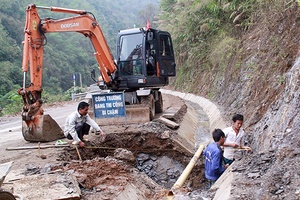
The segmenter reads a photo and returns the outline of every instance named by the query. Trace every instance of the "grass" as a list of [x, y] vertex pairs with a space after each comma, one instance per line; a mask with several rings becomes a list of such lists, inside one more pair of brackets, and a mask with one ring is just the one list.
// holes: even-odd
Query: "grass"
[[[0, 116], [11, 115], [19, 113], [22, 111], [23, 103], [22, 97], [17, 93], [17, 90], [13, 90], [1, 97], [0, 98]], [[67, 90], [67, 92], [60, 94], [55, 94], [55, 95], [45, 92], [43, 92], [42, 98], [44, 103], [52, 104], [50, 103], [65, 101], [71, 100], [71, 96], [69, 92]]]

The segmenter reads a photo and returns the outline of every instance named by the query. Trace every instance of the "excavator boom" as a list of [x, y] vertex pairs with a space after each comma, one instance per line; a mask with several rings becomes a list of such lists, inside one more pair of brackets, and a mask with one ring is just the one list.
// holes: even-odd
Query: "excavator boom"
[[[45, 34], [52, 32], [77, 32], [89, 37], [94, 47], [95, 51], [94, 55], [99, 65], [99, 69], [105, 84], [110, 85], [112, 81], [110, 76], [117, 68], [114, 62], [109, 48], [99, 25], [96, 21], [87, 11], [53, 7], [49, 7], [37, 6], [32, 4], [27, 7], [26, 14], [26, 21], [24, 31], [24, 43], [22, 69], [24, 74], [23, 83], [23, 87], [18, 90], [18, 93], [22, 96], [23, 102], [23, 108], [22, 115], [23, 123], [22, 130], [25, 140], [32, 141], [52, 141], [64, 137], [62, 130], [52, 118], [48, 115], [44, 115], [42, 107], [42, 83], [43, 57], [45, 41]], [[55, 20], [49, 18], [41, 20], [36, 9], [46, 9], [55, 12], [62, 12], [76, 15], [72, 17]], [[26, 76], [29, 70], [30, 74], [30, 84], [26, 87]]]

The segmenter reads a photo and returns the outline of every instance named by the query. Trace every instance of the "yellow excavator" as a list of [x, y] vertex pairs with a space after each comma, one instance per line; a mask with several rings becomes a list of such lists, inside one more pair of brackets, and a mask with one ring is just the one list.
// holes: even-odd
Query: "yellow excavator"
[[[139, 104], [142, 109], [148, 108], [149, 120], [152, 120], [155, 114], [162, 112], [163, 108], [162, 94], [159, 90], [161, 86], [169, 85], [169, 77], [176, 75], [176, 67], [171, 37], [169, 32], [153, 29], [148, 24], [146, 28], [138, 28], [119, 31], [117, 42], [117, 58], [114, 59], [99, 24], [92, 13], [84, 10], [77, 10], [65, 8], [38, 6], [34, 4], [29, 4], [26, 10], [26, 21], [24, 31], [24, 42], [22, 69], [24, 74], [23, 85], [18, 91], [23, 100], [22, 121], [22, 132], [25, 140], [42, 142], [51, 141], [64, 137], [61, 129], [57, 123], [52, 119], [50, 115], [45, 115], [42, 106], [42, 82], [43, 60], [44, 47], [46, 44], [46, 34], [54, 32], [77, 32], [89, 38], [95, 50], [94, 55], [98, 64], [101, 76], [106, 88], [113, 92], [124, 92], [125, 105]], [[39, 9], [70, 14], [72, 15], [66, 18], [58, 19], [45, 18], [41, 19], [38, 13]], [[27, 73], [29, 72], [30, 76], [30, 84], [26, 85]], [[95, 79], [94, 71], [92, 76]]]

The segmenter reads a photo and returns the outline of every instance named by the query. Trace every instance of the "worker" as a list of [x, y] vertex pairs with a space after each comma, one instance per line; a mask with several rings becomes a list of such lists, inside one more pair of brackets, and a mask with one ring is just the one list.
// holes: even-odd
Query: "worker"
[[244, 117], [240, 114], [235, 114], [232, 118], [232, 122], [233, 122], [232, 126], [228, 127], [223, 130], [224, 133], [226, 138], [223, 147], [224, 145], [224, 160], [225, 164], [232, 164], [235, 159], [234, 157], [235, 155], [235, 150], [239, 148], [247, 150], [248, 152], [252, 150], [251, 149], [250, 147], [244, 145], [244, 141], [245, 133], [243, 129], [241, 128], [243, 124]]
[[156, 69], [155, 52], [154, 46], [151, 42], [151, 45], [148, 41], [146, 44], [147, 51], [146, 49], [146, 61], [147, 75], [151, 76], [156, 75]]
[[209, 183], [209, 189], [214, 183], [221, 175], [229, 165], [228, 164], [224, 166], [223, 161], [223, 154], [221, 147], [224, 143], [225, 139], [225, 135], [223, 131], [220, 129], [215, 129], [212, 134], [213, 138], [215, 142], [208, 145], [203, 152], [203, 153], [205, 157], [205, 177], [208, 179]]
[[91, 125], [96, 131], [96, 135], [102, 134], [102, 140], [103, 142], [106, 136], [106, 135], [101, 129], [96, 122], [92, 119], [90, 117], [88, 114], [89, 104], [85, 102], [80, 102], [78, 105], [77, 111], [74, 112], [69, 115], [66, 120], [64, 130], [64, 135], [70, 140], [74, 139], [73, 140], [72, 144], [77, 145], [77, 144], [81, 147], [85, 146], [84, 142], [86, 142], [89, 140], [85, 139], [84, 140], [84, 135], [88, 135]]

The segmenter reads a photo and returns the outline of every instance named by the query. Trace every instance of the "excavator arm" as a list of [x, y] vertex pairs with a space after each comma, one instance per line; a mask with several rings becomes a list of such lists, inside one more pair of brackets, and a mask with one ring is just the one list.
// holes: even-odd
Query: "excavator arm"
[[[112, 84], [112, 79], [111, 75], [118, 69], [115, 63], [102, 31], [99, 25], [91, 13], [83, 10], [77, 10], [55, 7], [51, 7], [37, 6], [32, 4], [27, 7], [26, 14], [26, 21], [24, 31], [24, 42], [22, 69], [24, 74], [23, 83], [23, 87], [18, 90], [18, 93], [22, 96], [23, 102], [23, 110], [22, 114], [23, 124], [23, 135], [26, 140], [31, 141], [51, 141], [63, 137], [61, 133], [62, 131], [50, 116], [45, 117], [43, 114], [42, 103], [42, 82], [43, 60], [44, 46], [46, 42], [45, 34], [52, 32], [77, 32], [89, 37], [95, 50], [94, 54], [99, 66], [99, 69], [102, 76], [103, 80], [108, 86]], [[76, 16], [60, 19], [53, 19], [47, 18], [41, 20], [38, 14], [38, 9], [46, 9], [55, 12], [73, 14]], [[26, 87], [26, 74], [30, 71], [30, 84]], [[52, 127], [58, 127], [55, 129]]]

